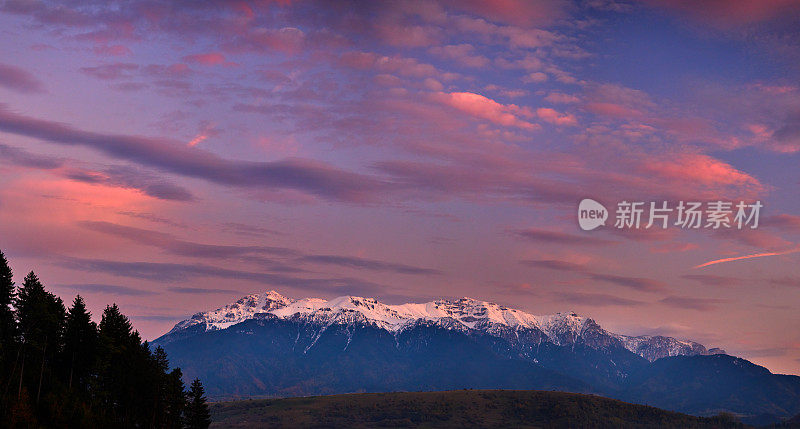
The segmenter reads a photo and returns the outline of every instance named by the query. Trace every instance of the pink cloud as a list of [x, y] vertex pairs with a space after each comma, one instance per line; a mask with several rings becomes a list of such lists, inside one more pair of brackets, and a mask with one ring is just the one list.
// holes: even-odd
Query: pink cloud
[[552, 92], [545, 97], [545, 101], [547, 101], [556, 104], [568, 104], [577, 103], [581, 100], [576, 96], [571, 94], [567, 94], [558, 92]]
[[523, 0], [455, 0], [447, 3], [456, 8], [493, 21], [524, 27], [529, 27], [549, 23], [563, 16], [570, 3], [557, 0], [545, 0], [534, 2]]
[[205, 65], [217, 65], [224, 64], [226, 60], [224, 55], [218, 52], [210, 52], [212, 53], [197, 54], [185, 56], [183, 59], [187, 62], [200, 64]]
[[226, 48], [231, 51], [247, 51], [247, 50], [260, 52], [267, 51], [275, 51], [287, 53], [295, 53], [300, 51], [303, 47], [307, 39], [307, 35], [300, 29], [292, 27], [286, 27], [278, 29], [274, 29], [261, 27], [254, 27], [252, 28], [247, 28], [244, 33], [236, 36], [232, 42], [226, 44]]
[[555, 125], [564, 126], [574, 126], [578, 125], [577, 119], [573, 115], [564, 113], [560, 113], [554, 109], [548, 108], [539, 108], [535, 111], [538, 117], [547, 122], [551, 123]]
[[591, 102], [585, 104], [583, 107], [594, 114], [619, 118], [633, 118], [642, 116], [642, 112], [638, 110], [629, 107], [614, 103], [600, 102]]
[[365, 70], [374, 70], [379, 72], [397, 74], [405, 77], [424, 78], [430, 77], [445, 81], [449, 81], [454, 79], [458, 76], [453, 73], [446, 73], [442, 72], [432, 65], [418, 61], [417, 59], [398, 56], [384, 56], [369, 52], [353, 52], [344, 53], [339, 59], [339, 63], [347, 67]]
[[585, 102], [583, 106], [586, 110], [597, 115], [607, 116], [617, 118], [633, 118], [640, 117], [651, 111], [656, 106], [645, 92], [618, 85], [610, 84], [594, 85], [588, 92], [584, 98]]
[[544, 82], [548, 80], [548, 76], [546, 73], [540, 72], [535, 72], [529, 74], [523, 78], [523, 82], [530, 83], [540, 83]]
[[654, 175], [664, 179], [692, 182], [704, 185], [725, 186], [732, 186], [748, 188], [755, 190], [763, 190], [763, 185], [754, 177], [724, 162], [706, 155], [688, 153], [686, 154], [675, 154], [669, 155], [665, 154], [659, 159], [651, 158], [645, 163], [641, 165], [642, 172], [649, 175]]
[[525, 114], [524, 110], [515, 105], [504, 105], [482, 95], [468, 92], [462, 92], [446, 93], [440, 92], [433, 95], [434, 100], [450, 106], [473, 116], [487, 120], [498, 125], [511, 126], [529, 130], [537, 129], [537, 125], [522, 119], [518, 116], [520, 113]]
[[416, 25], [406, 25], [387, 22], [383, 22], [376, 25], [375, 30], [378, 36], [389, 45], [403, 47], [421, 47], [430, 46], [439, 42], [438, 29], [431, 27], [427, 27]]
[[780, 214], [772, 216], [766, 218], [762, 220], [762, 225], [772, 227], [789, 231], [800, 232], [800, 216], [796, 215], [784, 214]]
[[469, 44], [460, 44], [458, 45], [449, 45], [430, 48], [429, 51], [432, 54], [456, 61], [464, 66], [476, 68], [483, 68], [490, 64], [490, 60], [486, 57], [475, 53], [475, 48]]

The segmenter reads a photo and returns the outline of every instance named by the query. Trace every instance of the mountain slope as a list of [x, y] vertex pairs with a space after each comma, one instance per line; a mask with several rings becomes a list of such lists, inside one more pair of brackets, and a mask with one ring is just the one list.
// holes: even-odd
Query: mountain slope
[[169, 343], [165, 346], [173, 362], [181, 367], [187, 377], [202, 377], [211, 397], [283, 396], [404, 390], [432, 390], [480, 387], [524, 388], [534, 386], [544, 389], [588, 391], [588, 384], [554, 372], [532, 362], [507, 358], [493, 352], [489, 345], [474, 341], [460, 332], [422, 324], [404, 331], [397, 336], [368, 325], [331, 325], [321, 333], [316, 326], [293, 320], [272, 319], [249, 320], [227, 329]]
[[155, 341], [162, 344], [203, 332], [224, 329], [244, 321], [269, 315], [282, 319], [297, 318], [320, 325], [357, 322], [370, 325], [393, 333], [401, 332], [419, 321], [433, 322], [451, 329], [467, 329], [476, 330], [495, 336], [517, 336], [522, 333], [537, 343], [547, 342], [560, 346], [575, 344], [579, 339], [585, 344], [595, 348], [622, 347], [651, 361], [665, 356], [686, 355], [700, 355], [724, 353], [721, 349], [707, 350], [702, 344], [660, 336], [640, 336], [634, 337], [607, 332], [591, 319], [572, 313], [559, 313], [554, 315], [538, 316], [492, 303], [469, 298], [397, 305], [387, 305], [370, 298], [343, 296], [328, 300], [309, 298], [296, 300], [285, 297], [274, 291], [246, 296], [236, 302], [212, 311], [198, 313], [188, 319], [176, 324], [174, 328]]
[[800, 413], [800, 377], [776, 375], [747, 361], [710, 351], [700, 344], [667, 337], [631, 337], [608, 332], [591, 319], [571, 313], [537, 316], [489, 303], [470, 299], [390, 306], [370, 299], [352, 297], [294, 300], [271, 293], [250, 296], [215, 311], [193, 315], [153, 343], [165, 347], [173, 365], [180, 366], [188, 378], [201, 377], [211, 398], [298, 396], [357, 392], [428, 391], [468, 388], [536, 389], [592, 393], [699, 415], [712, 415], [726, 410], [752, 422], [769, 423]]
[[343, 395], [266, 400], [227, 402], [212, 404], [213, 427], [240, 428], [283, 427], [443, 427], [451, 428], [476, 427], [537, 427], [560, 428], [586, 427], [607, 428], [734, 428], [742, 426], [723, 417], [700, 418], [595, 396], [555, 392], [531, 391], [464, 390], [458, 391]]
[[630, 386], [621, 398], [652, 405], [662, 408], [678, 410], [692, 414], [709, 415], [732, 410], [744, 415], [756, 416], [761, 415], [761, 421], [749, 420], [754, 423], [770, 423], [777, 420], [774, 416], [791, 416], [800, 411], [800, 377], [796, 376], [771, 374], [767, 369], [740, 358], [724, 355], [690, 357], [680, 356], [661, 359], [632, 375]]

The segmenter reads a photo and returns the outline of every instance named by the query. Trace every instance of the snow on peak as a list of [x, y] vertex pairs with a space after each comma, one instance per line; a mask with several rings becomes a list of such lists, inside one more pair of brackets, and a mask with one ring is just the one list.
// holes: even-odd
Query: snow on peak
[[418, 320], [438, 322], [444, 319], [451, 319], [468, 328], [499, 326], [514, 328], [539, 328], [549, 336], [560, 336], [568, 333], [579, 335], [587, 319], [574, 313], [560, 313], [548, 316], [535, 316], [525, 312], [489, 302], [466, 297], [455, 300], [439, 300], [423, 303], [409, 303], [397, 305], [386, 305], [372, 298], [352, 296], [342, 296], [327, 300], [316, 298], [290, 299], [273, 290], [260, 294], [254, 294], [246, 296], [233, 303], [214, 310], [195, 314], [192, 318], [179, 323], [169, 332], [173, 332], [202, 324], [206, 330], [220, 330], [252, 318], [259, 314], [269, 313], [280, 318], [299, 316], [333, 320], [335, 315], [354, 312], [359, 313], [369, 322], [381, 328], [396, 332]]
[[430, 322], [449, 327], [460, 327], [482, 330], [493, 335], [498, 335], [507, 330], [531, 329], [540, 331], [553, 343], [559, 345], [573, 344], [585, 334], [593, 338], [598, 334], [618, 340], [623, 347], [651, 361], [665, 356], [724, 353], [716, 349], [708, 350], [699, 343], [660, 336], [628, 336], [606, 332], [590, 318], [569, 312], [538, 316], [490, 302], [465, 297], [455, 300], [442, 299], [430, 302], [388, 305], [371, 298], [352, 296], [341, 296], [328, 300], [317, 298], [291, 299], [273, 290], [264, 293], [248, 295], [235, 302], [212, 311], [198, 313], [176, 325], [167, 335], [196, 326], [207, 331], [224, 329], [260, 315], [270, 314], [281, 319], [300, 317], [306, 320], [327, 325], [335, 323], [365, 322], [392, 332], [399, 332], [418, 321]]

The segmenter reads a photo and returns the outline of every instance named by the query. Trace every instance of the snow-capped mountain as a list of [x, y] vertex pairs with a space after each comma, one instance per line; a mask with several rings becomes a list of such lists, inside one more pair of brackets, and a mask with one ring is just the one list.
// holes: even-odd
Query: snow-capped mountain
[[438, 300], [425, 303], [409, 303], [398, 305], [388, 305], [371, 298], [343, 296], [328, 300], [316, 298], [290, 299], [274, 291], [249, 295], [235, 302], [212, 311], [197, 313], [189, 319], [180, 322], [171, 330], [156, 341], [162, 344], [184, 337], [189, 333], [223, 330], [251, 319], [275, 318], [308, 322], [322, 327], [337, 324], [363, 323], [396, 334], [421, 322], [425, 322], [450, 329], [473, 330], [515, 342], [524, 337], [539, 344], [546, 342], [559, 346], [566, 346], [580, 341], [596, 349], [602, 349], [612, 345], [618, 345], [650, 361], [668, 356], [717, 354], [725, 352], [719, 349], [708, 349], [699, 343], [661, 336], [629, 336], [607, 332], [590, 318], [570, 312], [539, 316], [493, 303], [465, 297], [457, 300]]
[[475, 389], [535, 389], [592, 393], [698, 415], [713, 415], [725, 410], [744, 416], [758, 416], [766, 413], [781, 417], [800, 413], [800, 377], [771, 374], [767, 369], [694, 342], [662, 336], [631, 336], [608, 332], [590, 318], [571, 312], [542, 316], [471, 298], [391, 305], [367, 298], [344, 296], [328, 300], [315, 298], [291, 299], [272, 291], [248, 296], [213, 311], [198, 313], [179, 324], [152, 344], [164, 348], [173, 366], [180, 367], [186, 380], [201, 377], [212, 399], [320, 395], [341, 393]]

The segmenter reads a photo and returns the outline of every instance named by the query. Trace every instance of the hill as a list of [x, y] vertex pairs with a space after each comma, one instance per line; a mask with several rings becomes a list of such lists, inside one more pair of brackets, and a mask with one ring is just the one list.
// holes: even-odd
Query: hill
[[437, 392], [412, 392], [353, 394], [280, 399], [249, 400], [217, 403], [212, 405], [212, 428], [311, 427], [440, 427], [508, 427], [553, 428], [582, 427], [615, 428], [735, 428], [744, 426], [725, 416], [702, 418], [591, 395], [542, 391], [472, 390]]

